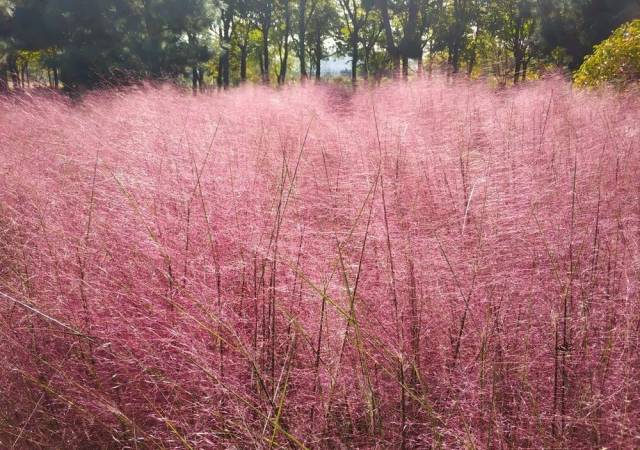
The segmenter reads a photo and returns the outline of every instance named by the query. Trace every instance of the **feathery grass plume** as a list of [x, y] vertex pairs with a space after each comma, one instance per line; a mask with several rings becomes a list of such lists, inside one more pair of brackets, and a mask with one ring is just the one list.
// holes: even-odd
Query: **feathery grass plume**
[[483, 84], [433, 78], [349, 92], [312, 84], [278, 90], [247, 86], [231, 91], [195, 97], [167, 88], [94, 93], [75, 104], [53, 97], [15, 97], [0, 102], [0, 448], [429, 448], [630, 448], [640, 446], [640, 180], [640, 99], [633, 93], [599, 94], [572, 90], [564, 81], [548, 80], [497, 93]]

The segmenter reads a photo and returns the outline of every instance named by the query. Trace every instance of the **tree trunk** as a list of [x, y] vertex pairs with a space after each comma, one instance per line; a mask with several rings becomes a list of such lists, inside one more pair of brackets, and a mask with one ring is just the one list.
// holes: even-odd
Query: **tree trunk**
[[286, 79], [288, 61], [289, 47], [289, 40], [288, 40], [290, 32], [290, 19], [291, 17], [290, 4], [289, 0], [285, 0], [284, 4], [285, 6], [285, 27], [284, 42], [283, 46], [284, 50], [284, 55], [281, 61], [280, 70], [278, 78], [278, 81], [281, 85], [285, 83]]
[[264, 60], [263, 55], [262, 49], [260, 49], [260, 50], [258, 53], [259, 62], [261, 79], [264, 80], [265, 76]]
[[362, 75], [363, 79], [368, 80], [369, 78], [369, 71], [370, 51], [371, 51], [369, 47], [365, 46], [364, 48], [363, 63], [363, 70]]
[[299, 44], [298, 49], [300, 65], [300, 76], [303, 81], [308, 77], [306, 63], [305, 41], [306, 35], [306, 0], [299, 0]]
[[521, 81], [524, 82], [526, 81], [528, 66], [531, 59], [531, 57], [526, 57], [528, 58], [525, 58], [522, 64], [522, 72]]
[[54, 67], [53, 69], [54, 83], [54, 87], [56, 90], [59, 89], [59, 76], [57, 67]]
[[229, 52], [228, 48], [223, 51], [222, 60], [222, 84], [225, 89], [229, 87], [230, 83], [230, 67]]
[[233, 11], [229, 8], [227, 8], [224, 13], [223, 22], [223, 28], [222, 32], [223, 36], [222, 61], [222, 82], [225, 89], [229, 87], [230, 81], [230, 49], [231, 41], [230, 30], [233, 19]]
[[0, 93], [4, 93], [8, 92], [8, 81], [7, 66], [3, 64], [1, 65], [0, 66]]
[[268, 84], [270, 83], [270, 77], [269, 70], [270, 72], [269, 55], [269, 33], [271, 26], [271, 2], [266, 2], [267, 4], [263, 6], [266, 10], [262, 18], [262, 65], [263, 69], [262, 76], [263, 83]]
[[513, 41], [513, 52], [515, 64], [514, 75], [514, 84], [518, 84], [520, 75], [522, 69], [523, 55], [521, 41], [522, 31], [522, 27], [521, 22], [519, 19], [516, 24], [516, 34]]
[[263, 72], [263, 82], [268, 85], [270, 81], [269, 70], [269, 59], [268, 36], [268, 27], [266, 32], [263, 31], [263, 46], [262, 50]]
[[402, 71], [401, 62], [401, 56], [397, 53], [394, 55], [392, 55], [392, 59], [393, 77], [395, 79], [399, 79], [401, 75]]
[[514, 50], [515, 65], [514, 74], [514, 78], [513, 80], [514, 84], [518, 84], [522, 68], [522, 58], [520, 50], [518, 49], [519, 50]]
[[467, 76], [471, 77], [477, 60], [477, 56], [478, 36], [480, 32], [480, 28], [481, 27], [477, 26], [474, 32], [473, 42], [471, 46], [470, 53], [467, 62]]
[[246, 40], [240, 48], [240, 79], [242, 83], [246, 82], [247, 78], [247, 73], [248, 45]]
[[465, 22], [465, 9], [461, 0], [454, 0], [454, 23], [452, 29], [453, 35], [451, 39], [450, 50], [451, 65], [454, 73], [458, 73], [460, 68], [460, 60], [464, 34]]
[[393, 78], [399, 78], [401, 68], [400, 59], [400, 53], [394, 41], [392, 28], [390, 22], [390, 18], [388, 9], [387, 0], [379, 0], [379, 8], [382, 15], [382, 21], [385, 33], [386, 49], [393, 63]]
[[451, 62], [453, 73], [455, 74], [459, 72], [460, 62], [460, 52], [459, 45], [456, 41], [453, 45], [452, 53], [451, 58]]
[[192, 87], [193, 95], [196, 95], [198, 90], [198, 82], [199, 78], [197, 66], [193, 66], [192, 69]]
[[357, 80], [357, 68], [359, 55], [358, 52], [358, 44], [359, 38], [357, 29], [354, 29], [352, 33], [351, 32], [352, 60], [351, 75], [352, 83], [356, 84]]
[[398, 49], [402, 59], [402, 73], [404, 80], [408, 79], [409, 73], [409, 60], [419, 58], [422, 56], [421, 35], [418, 31], [418, 2], [415, 0], [408, 0], [408, 18], [403, 28], [403, 36]]
[[429, 45], [429, 53], [428, 66], [427, 71], [428, 69], [428, 76], [430, 80], [432, 78], [433, 70], [433, 59], [434, 59], [433, 55], [434, 51], [433, 50], [435, 45], [433, 41], [434, 40], [430, 40]]
[[161, 53], [161, 25], [154, 19], [150, 1], [148, 0], [143, 0], [144, 17], [145, 27], [147, 34], [147, 41], [150, 51], [148, 57], [151, 76], [156, 77], [160, 76], [162, 69], [159, 57]]
[[321, 71], [322, 49], [322, 43], [321, 34], [318, 27], [315, 38], [315, 77], [318, 82], [321, 78]]
[[475, 64], [475, 53], [472, 49], [472, 53], [469, 58], [467, 62], [467, 74], [470, 78], [472, 74]]
[[17, 64], [17, 54], [12, 52], [7, 58], [7, 64], [8, 68], [11, 78], [12, 86], [14, 90], [20, 88], [20, 82]]
[[205, 89], [204, 80], [204, 69], [201, 68], [201, 66], [198, 70], [198, 82], [199, 92], [202, 93], [203, 93]]

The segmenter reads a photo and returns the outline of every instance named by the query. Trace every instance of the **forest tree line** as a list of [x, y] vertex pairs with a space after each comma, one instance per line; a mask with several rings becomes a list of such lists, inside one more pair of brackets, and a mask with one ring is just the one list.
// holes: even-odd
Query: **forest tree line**
[[33, 84], [68, 89], [89, 88], [104, 84], [125, 84], [144, 79], [189, 81], [195, 91], [210, 86], [226, 87], [248, 81], [283, 84], [290, 80], [323, 77], [323, 65], [330, 56], [349, 58], [351, 81], [372, 77], [404, 77], [443, 66], [451, 73], [490, 75], [503, 84], [522, 82], [533, 72], [548, 66], [576, 69], [595, 44], [607, 37], [617, 26], [640, 15], [640, 0], [195, 0], [0, 0], [0, 90], [24, 88]]

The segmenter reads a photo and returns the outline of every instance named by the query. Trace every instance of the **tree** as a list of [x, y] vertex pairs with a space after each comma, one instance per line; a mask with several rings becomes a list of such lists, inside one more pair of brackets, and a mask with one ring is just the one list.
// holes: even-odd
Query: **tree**
[[513, 55], [514, 66], [513, 79], [514, 84], [526, 79], [527, 68], [530, 61], [533, 56], [532, 52], [535, 48], [534, 35], [537, 26], [536, 5], [536, 0], [497, 0], [491, 4], [491, 19], [493, 23], [493, 28], [496, 32], [496, 37], [501, 40]]
[[434, 61], [448, 61], [451, 72], [459, 72], [464, 64], [469, 77], [483, 67], [491, 67], [501, 79], [511, 78], [515, 84], [526, 79], [531, 61], [554, 62], [576, 69], [593, 46], [623, 22], [640, 15], [640, 2], [636, 0], [91, 0], [0, 0], [0, 89], [18, 88], [32, 80], [55, 87], [61, 82], [66, 90], [79, 90], [96, 86], [133, 83], [143, 79], [190, 81], [194, 91], [203, 90], [209, 78], [216, 77], [220, 86], [227, 87], [236, 82], [243, 82], [259, 71], [261, 80], [267, 84], [273, 76], [282, 85], [294, 64], [292, 54], [298, 56], [300, 79], [305, 81], [311, 68], [320, 79], [322, 62], [330, 48], [337, 47], [337, 53], [351, 58], [351, 78], [354, 83], [359, 74], [384, 73], [392, 67], [394, 76], [408, 77], [410, 59], [418, 60], [418, 73], [422, 72], [423, 53], [428, 52], [430, 71]]
[[367, 23], [370, 17], [373, 7], [372, 1], [367, 0], [339, 0], [343, 12], [346, 29], [347, 40], [350, 48], [351, 64], [351, 78], [354, 83], [357, 81], [357, 71], [359, 60], [359, 47], [361, 39], [360, 33]]
[[582, 63], [585, 56], [591, 53], [593, 46], [607, 38], [613, 30], [627, 22], [640, 17], [640, 2], [633, 0], [539, 0], [539, 12], [542, 50], [547, 54], [551, 54], [558, 48], [562, 49], [567, 56], [570, 70], [577, 69]]
[[596, 86], [606, 83], [622, 86], [640, 80], [640, 18], [623, 25], [613, 32], [611, 36], [596, 46], [593, 53], [586, 58], [580, 69], [576, 72], [574, 80], [579, 86]]
[[[9, 22], [13, 45], [16, 50], [39, 52], [41, 61], [52, 74], [56, 84], [59, 77], [67, 90], [73, 90], [96, 86], [106, 82], [110, 84], [128, 83], [145, 77], [158, 78], [173, 78], [183, 74], [186, 67], [191, 67], [195, 84], [202, 86], [203, 74], [200, 65], [211, 57], [210, 27], [219, 9], [218, 0], [98, 0], [91, 2], [80, 0], [15, 0]], [[14, 57], [10, 57], [8, 62], [13, 65]]]
[[256, 28], [252, 20], [253, 6], [254, 6], [250, 0], [236, 0], [235, 5], [236, 16], [233, 37], [235, 43], [239, 50], [239, 76], [241, 84], [247, 80], [247, 70], [249, 54], [249, 49], [251, 42], [251, 34]]
[[336, 3], [332, 0], [316, 0], [314, 13], [309, 15], [310, 19], [305, 31], [307, 32], [307, 39], [311, 44], [310, 54], [312, 55], [311, 64], [314, 70], [316, 80], [320, 80], [321, 76], [321, 67], [323, 58], [326, 56], [326, 40], [334, 31], [333, 24], [339, 23], [340, 19], [338, 12], [336, 8]]
[[8, 75], [10, 55], [12, 51], [12, 45], [10, 37], [11, 33], [10, 24], [13, 11], [13, 4], [6, 0], [0, 0], [0, 93], [8, 91], [9, 87]]
[[452, 67], [453, 73], [459, 73], [460, 61], [463, 52], [466, 47], [469, 25], [468, 19], [469, 13], [469, 6], [470, 0], [453, 0], [452, 15], [452, 24], [450, 29], [449, 42], [449, 61]]
[[227, 2], [222, 11], [220, 18], [219, 28], [220, 52], [218, 74], [218, 86], [222, 85], [225, 89], [229, 87], [230, 81], [230, 60], [232, 27], [234, 26], [235, 6], [234, 2]]
[[298, 41], [297, 50], [300, 66], [300, 76], [303, 81], [308, 77], [306, 59], [306, 47], [307, 29], [310, 23], [313, 19], [317, 10], [318, 0], [299, 0], [298, 11]]
[[394, 40], [394, 32], [391, 21], [391, 17], [387, 0], [377, 0], [377, 6], [381, 13], [381, 17], [385, 36], [386, 50], [393, 64], [393, 77], [398, 77], [400, 70], [400, 51]]
[[273, 22], [273, 0], [265, 0], [260, 2], [256, 2], [256, 13], [258, 26], [262, 34], [262, 47], [260, 55], [260, 66], [262, 79], [263, 83], [268, 84], [270, 81], [270, 76], [269, 72], [270, 68], [269, 61], [269, 36]]
[[[145, 41], [153, 43], [149, 46], [151, 52], [147, 54], [146, 69], [151, 68], [151, 74], [155, 77], [163, 77], [167, 76], [173, 78], [184, 73], [186, 68], [190, 68], [193, 90], [204, 89], [204, 63], [213, 57], [213, 26], [219, 19], [221, 15], [221, 5], [215, 0], [143, 0], [145, 9], [145, 25], [144, 30], [148, 31]], [[155, 68], [159, 64], [161, 69], [159, 74], [154, 72]]]
[[360, 33], [362, 48], [362, 70], [364, 78], [368, 78], [371, 73], [380, 73], [388, 64], [388, 60], [387, 55], [376, 52], [376, 48], [384, 48], [385, 44], [383, 34], [384, 28], [380, 19], [378, 11], [372, 11], [370, 20], [366, 22]]
[[473, 30], [469, 39], [466, 51], [467, 73], [468, 77], [472, 75], [476, 62], [477, 62], [478, 52], [483, 37], [487, 35], [488, 28], [487, 17], [487, 10], [489, 6], [489, 0], [471, 0], [468, 18], [470, 29]]
[[291, 30], [291, 4], [290, 0], [280, 0], [278, 4], [279, 8], [276, 9], [277, 12], [275, 24], [276, 24], [275, 30], [278, 35], [277, 44], [278, 42], [278, 54], [280, 62], [279, 69], [277, 73], [277, 80], [280, 85], [285, 84], [289, 60], [289, 50]]
[[422, 59], [423, 53], [423, 35], [425, 34], [428, 22], [426, 14], [430, 0], [397, 0], [393, 2], [389, 0], [377, 0], [377, 5], [380, 12], [385, 38], [386, 48], [393, 65], [394, 76], [399, 76], [401, 63], [403, 77], [408, 77], [408, 65], [409, 59]]

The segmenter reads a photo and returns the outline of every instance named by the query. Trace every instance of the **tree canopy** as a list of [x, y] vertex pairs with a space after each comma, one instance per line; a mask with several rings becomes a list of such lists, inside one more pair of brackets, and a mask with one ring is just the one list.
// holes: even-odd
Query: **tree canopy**
[[34, 84], [75, 90], [103, 85], [127, 84], [144, 79], [190, 81], [195, 91], [213, 85], [223, 87], [248, 81], [285, 83], [292, 79], [307, 79], [310, 73], [320, 79], [327, 56], [335, 56], [345, 62], [345, 75], [356, 81], [359, 77], [380, 76], [408, 77], [412, 71], [418, 73], [441, 66], [454, 73], [464, 71], [469, 75], [488, 75], [502, 83], [518, 83], [547, 65], [558, 65], [576, 69], [594, 46], [624, 22], [640, 17], [640, 2], [634, 0], [162, 0], [0, 0], [0, 89], [21, 88]]
[[640, 80], [640, 20], [635, 20], [620, 27], [607, 39], [596, 46], [594, 51], [585, 61], [575, 75], [575, 83], [584, 86], [596, 86], [606, 83], [618, 85], [623, 85]]

